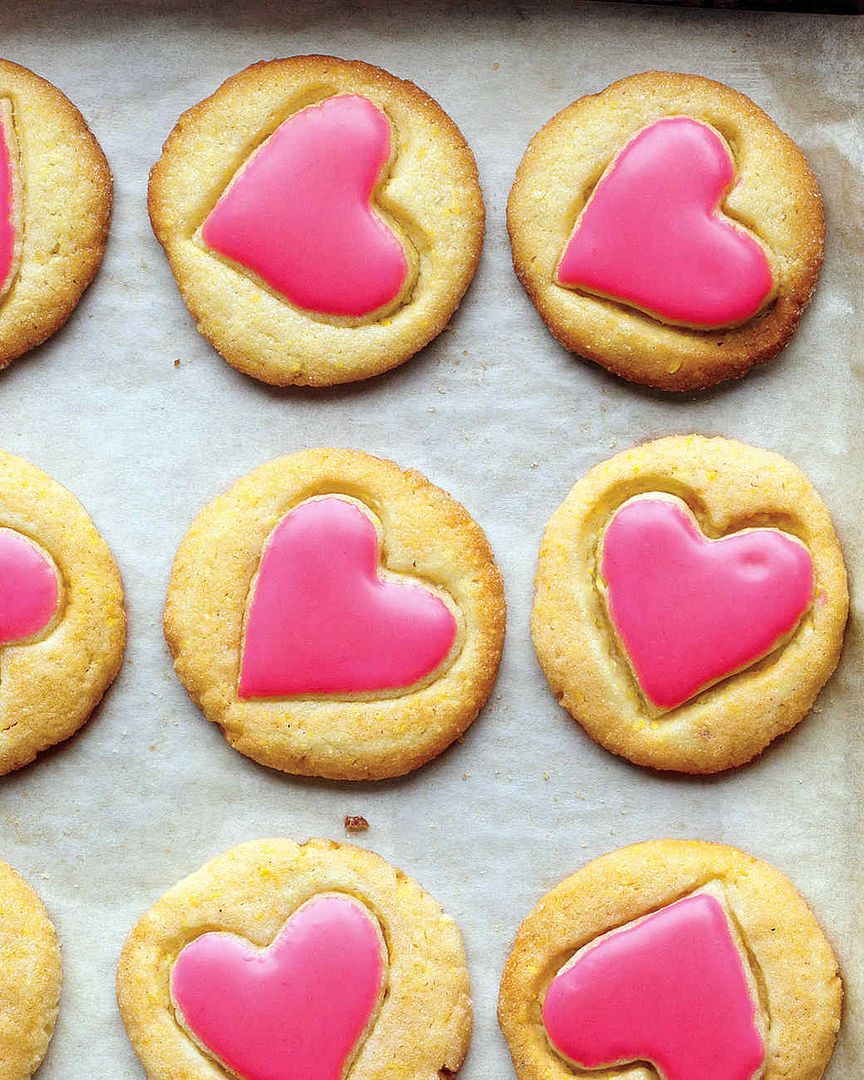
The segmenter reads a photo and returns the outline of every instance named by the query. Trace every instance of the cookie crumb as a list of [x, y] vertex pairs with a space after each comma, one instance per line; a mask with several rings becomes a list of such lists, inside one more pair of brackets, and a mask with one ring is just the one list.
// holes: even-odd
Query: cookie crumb
[[346, 815], [344, 819], [344, 825], [346, 832], [351, 833], [363, 832], [368, 830], [370, 826], [368, 820], [364, 817], [360, 815]]
[[178, 358], [174, 360], [174, 367], [176, 368], [180, 368], [181, 366], [181, 359]]

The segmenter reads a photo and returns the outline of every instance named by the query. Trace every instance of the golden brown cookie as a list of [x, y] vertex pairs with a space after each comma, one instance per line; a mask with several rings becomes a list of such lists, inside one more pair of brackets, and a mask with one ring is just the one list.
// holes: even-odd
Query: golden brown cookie
[[828, 1064], [840, 1024], [842, 985], [832, 948], [807, 905], [787, 878], [769, 865], [731, 847], [694, 841], [660, 840], [628, 846], [592, 861], [544, 896], [522, 924], [502, 976], [498, 1016], [519, 1080], [569, 1080], [577, 1067], [600, 1080], [646, 1080], [659, 1074], [670, 1080], [819, 1080]]
[[25, 881], [7, 864], [0, 862], [0, 1023], [0, 1080], [26, 1080], [36, 1072], [45, 1055], [52, 1036], [58, 1011], [61, 985], [61, 965], [60, 950], [54, 928], [40, 899]]
[[367, 378], [404, 362], [445, 329], [477, 269], [484, 233], [484, 208], [474, 156], [454, 123], [435, 101], [413, 84], [367, 64], [323, 56], [301, 56], [255, 64], [226, 81], [212, 96], [182, 114], [151, 174], [149, 204], [154, 230], [168, 257], [181, 293], [201, 332], [232, 366], [267, 383], [325, 386]]
[[22, 66], [0, 59], [0, 368], [46, 340], [65, 323], [100, 266], [106, 241], [112, 203], [112, 178], [104, 154], [76, 107], [54, 86]]
[[598, 465], [576, 484], [547, 524], [540, 551], [532, 623], [535, 649], [548, 681], [563, 705], [598, 743], [638, 764], [689, 773], [710, 773], [743, 764], [804, 718], [839, 659], [848, 607], [845, 566], [828, 510], [802, 472], [777, 454], [731, 440], [694, 436], [665, 438], [639, 446]]
[[408, 773], [440, 753], [472, 723], [491, 692], [503, 646], [505, 603], [501, 578], [484, 533], [461, 505], [418, 473], [357, 451], [316, 448], [279, 458], [247, 475], [198, 514], [176, 555], [165, 611], [165, 630], [178, 674], [192, 697], [236, 749], [262, 763], [287, 772], [338, 779], [378, 779]]
[[634, 382], [672, 391], [694, 390], [743, 375], [753, 364], [773, 358], [790, 340], [815, 287], [823, 259], [824, 218], [819, 187], [801, 151], [751, 99], [725, 85], [697, 76], [665, 72], [648, 72], [624, 78], [599, 93], [581, 98], [557, 114], [531, 141], [517, 173], [507, 208], [515, 271], [552, 333], [565, 347]]
[[171, 889], [136, 925], [123, 948], [117, 979], [118, 1002], [130, 1040], [150, 1080], [191, 1080], [308, 1075], [350, 1076], [352, 1080], [433, 1080], [458, 1072], [467, 1051], [473, 1021], [462, 935], [455, 923], [415, 881], [371, 852], [323, 839], [299, 845], [285, 838], [248, 842], [216, 858]]
[[34, 465], [0, 450], [0, 565], [4, 602], [0, 617], [0, 776], [31, 762], [39, 752], [70, 737], [85, 723], [119, 670], [125, 642], [125, 618], [121, 578], [110, 551], [83, 507], [73, 495]]

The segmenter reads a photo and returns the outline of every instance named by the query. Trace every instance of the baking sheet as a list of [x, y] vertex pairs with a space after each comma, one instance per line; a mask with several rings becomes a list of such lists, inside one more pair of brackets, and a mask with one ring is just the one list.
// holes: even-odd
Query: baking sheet
[[[853, 617], [843, 662], [810, 719], [749, 767], [711, 779], [674, 778], [641, 771], [597, 748], [555, 703], [534, 661], [528, 627], [535, 555], [545, 521], [574, 481], [596, 462], [637, 441], [675, 432], [721, 433], [777, 449], [805, 468], [835, 514], [860, 606], [864, 381], [862, 337], [864, 26], [859, 18], [720, 12], [576, 3], [320, 3], [19, 0], [0, 11], [0, 52], [50, 78], [80, 106], [110, 158], [116, 177], [116, 214], [104, 270], [64, 332], [0, 377], [0, 444], [45, 468], [82, 498], [117, 555], [126, 583], [131, 633], [124, 673], [92, 722], [70, 743], [0, 783], [0, 854], [37, 886], [58, 926], [66, 963], [61, 1019], [40, 1080], [142, 1078], [113, 1002], [114, 968], [123, 938], [140, 914], [168, 888], [211, 856], [243, 840], [268, 835], [344, 837], [343, 815], [364, 814], [372, 829], [356, 838], [416, 877], [456, 917], [465, 933], [477, 1021], [465, 1080], [513, 1075], [494, 1016], [499, 973], [518, 923], [544, 891], [595, 855], [650, 836], [698, 837], [739, 845], [788, 873], [817, 911], [841, 958], [848, 994], [844, 1029], [829, 1077], [844, 1080], [862, 1075], [861, 848], [861, 639]], [[487, 530], [504, 572], [510, 608], [506, 655], [491, 703], [465, 738], [436, 762], [400, 782], [354, 785], [290, 779], [243, 759], [199, 714], [174, 676], [160, 630], [161, 607], [173, 552], [196, 510], [237, 477], [279, 453], [325, 443], [360, 447], [418, 468], [460, 498]], [[179, 113], [251, 61], [306, 51], [360, 57], [420, 83], [455, 117], [478, 156], [490, 216], [481, 270], [450, 330], [403, 369], [370, 382], [331, 391], [273, 390], [233, 372], [197, 335], [147, 223], [146, 174]], [[638, 389], [572, 358], [554, 343], [512, 275], [503, 217], [508, 186], [529, 137], [561, 106], [626, 74], [653, 67], [699, 72], [731, 83], [763, 105], [803, 146], [822, 184], [828, 212], [828, 257], [817, 297], [783, 358], [736, 384], [677, 399]]]

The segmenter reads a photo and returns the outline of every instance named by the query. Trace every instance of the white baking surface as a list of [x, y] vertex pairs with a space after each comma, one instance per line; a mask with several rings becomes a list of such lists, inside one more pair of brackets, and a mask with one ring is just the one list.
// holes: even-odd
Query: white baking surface
[[[343, 815], [364, 814], [372, 828], [358, 839], [413, 875], [453, 913], [465, 932], [477, 1022], [465, 1080], [513, 1076], [494, 1017], [499, 973], [518, 923], [543, 892], [593, 856], [635, 840], [664, 836], [704, 838], [738, 845], [785, 870], [812, 904], [839, 952], [849, 992], [844, 1031], [829, 1077], [850, 1080], [862, 1076], [861, 854], [861, 638], [852, 622], [843, 663], [809, 719], [749, 767], [708, 780], [653, 776], [594, 746], [553, 700], [534, 661], [528, 627], [535, 554], [545, 521], [575, 480], [596, 462], [637, 441], [674, 432], [721, 433], [777, 449], [805, 468], [834, 512], [854, 581], [862, 566], [864, 368], [862, 336], [864, 25], [859, 18], [729, 13], [576, 3], [314, 3], [16, 0], [0, 12], [0, 52], [56, 82], [81, 108], [111, 160], [116, 180], [116, 214], [104, 269], [65, 331], [0, 377], [0, 444], [40, 465], [79, 495], [113, 548], [125, 577], [131, 634], [125, 671], [92, 722], [70, 743], [0, 783], [0, 854], [37, 886], [57, 924], [64, 951], [65, 978], [60, 1023], [40, 1080], [117, 1080], [144, 1076], [125, 1038], [112, 993], [116, 958], [128, 928], [171, 884], [238, 841], [269, 835], [345, 837]], [[353, 445], [418, 468], [461, 500], [486, 529], [504, 571], [510, 608], [507, 651], [493, 699], [466, 738], [434, 763], [400, 782], [354, 785], [291, 779], [242, 758], [199, 714], [174, 676], [159, 625], [172, 552], [198, 509], [237, 477], [279, 453], [319, 444]], [[334, 391], [273, 391], [231, 370], [196, 333], [149, 227], [145, 207], [147, 172], [179, 114], [249, 62], [306, 51], [362, 58], [417, 81], [453, 115], [476, 152], [488, 203], [488, 238], [480, 272], [451, 328], [421, 355], [389, 376]], [[818, 292], [797, 336], [782, 358], [736, 384], [679, 399], [639, 390], [567, 355], [550, 337], [512, 275], [502, 214], [513, 173], [529, 138], [558, 108], [629, 73], [653, 67], [699, 72], [730, 83], [760, 103], [804, 147], [826, 194], [829, 256]]]

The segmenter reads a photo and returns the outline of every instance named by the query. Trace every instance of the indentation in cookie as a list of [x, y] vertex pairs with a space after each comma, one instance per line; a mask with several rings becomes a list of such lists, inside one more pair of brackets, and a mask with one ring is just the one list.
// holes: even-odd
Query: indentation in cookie
[[768, 1016], [760, 1001], [758, 988], [738, 926], [727, 905], [722, 885], [713, 883], [596, 939], [577, 951], [551, 980], [542, 1003], [542, 1020], [551, 1048], [574, 1067], [591, 1070], [645, 1062], [651, 1065], [663, 1080], [758, 1080], [764, 1073]]
[[771, 302], [777, 289], [769, 251], [755, 234], [723, 212], [723, 203], [737, 181], [735, 163], [729, 144], [713, 126], [687, 116], [669, 116], [641, 129], [619, 152], [599, 180], [578, 218], [554, 274], [557, 284], [619, 302], [642, 311], [660, 321], [705, 330], [736, 326], [751, 320]]
[[416, 277], [417, 255], [412, 243], [393, 219], [386, 220], [376, 202], [395, 156], [394, 133], [386, 112], [364, 96], [342, 92], [305, 106], [282, 122], [242, 165], [197, 232], [200, 244], [256, 278], [261, 284], [305, 313], [350, 325], [376, 321], [404, 304]]
[[282, 517], [266, 544], [247, 607], [238, 694], [240, 699], [328, 695], [344, 697], [396, 696], [429, 684], [452, 664], [461, 645], [460, 617], [451, 597], [427, 583], [388, 572], [383, 565], [383, 538], [380, 524], [365, 504], [346, 495], [324, 495], [304, 501]]
[[234, 934], [219, 931], [204, 933], [181, 950], [170, 973], [171, 998], [179, 1024], [204, 1051], [242, 1080], [332, 1080], [346, 1076], [376, 1020], [387, 985], [389, 956], [379, 922], [364, 904], [350, 895], [332, 892], [315, 895], [296, 910], [269, 945], [263, 949]]
[[673, 709], [712, 685], [755, 664], [788, 641], [812, 603], [815, 590], [813, 558], [803, 542], [791, 534], [772, 527], [748, 528], [717, 539], [706, 536], [686, 502], [676, 496], [654, 492], [628, 498], [612, 515], [603, 531], [598, 558], [597, 586], [604, 597], [607, 613], [639, 686], [650, 706], [661, 711]]
[[60, 613], [62, 595], [60, 575], [52, 558], [42, 547], [25, 535], [10, 528], [0, 527], [0, 647], [29, 644], [44, 637], [55, 625]]
[[0, 98], [0, 302], [9, 293], [18, 273], [22, 242], [23, 216], [21, 211], [22, 195], [17, 142], [12, 101]]

